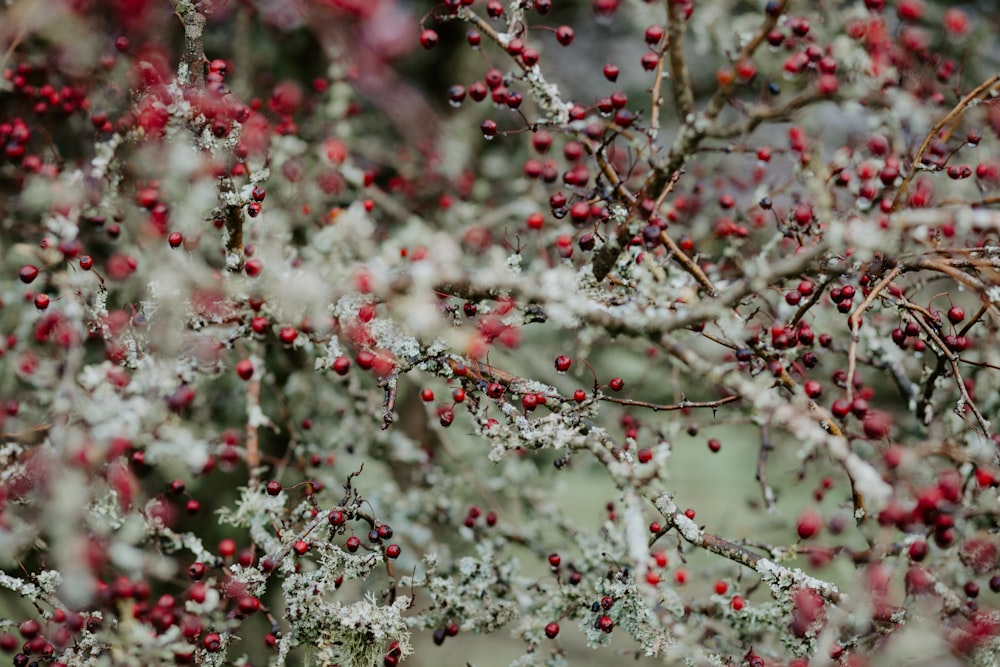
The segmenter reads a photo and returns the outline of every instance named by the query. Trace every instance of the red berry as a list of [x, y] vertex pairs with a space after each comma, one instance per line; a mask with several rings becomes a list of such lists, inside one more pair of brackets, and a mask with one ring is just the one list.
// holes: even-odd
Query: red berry
[[572, 43], [575, 35], [574, 29], [566, 25], [562, 25], [556, 29], [555, 34], [557, 40], [561, 45], [566, 46]]
[[801, 539], [809, 539], [815, 536], [818, 532], [822, 523], [822, 519], [816, 511], [812, 510], [805, 510], [800, 516], [798, 520], [797, 529], [798, 534]]
[[25, 265], [20, 268], [19, 273], [19, 277], [22, 282], [26, 284], [29, 284], [37, 278], [39, 272], [36, 266], [30, 265]]
[[550, 639], [554, 639], [558, 635], [560, 630], [560, 626], [555, 622], [551, 622], [546, 625], [544, 630], [546, 637]]
[[421, 32], [420, 38], [420, 42], [423, 47], [428, 50], [433, 48], [439, 43], [439, 37], [437, 32], [432, 29], [426, 29]]
[[334, 361], [332, 366], [334, 371], [339, 375], [346, 375], [349, 371], [351, 362], [350, 359], [345, 356], [338, 356]]
[[614, 626], [614, 622], [608, 615], [602, 615], [598, 620], [596, 624], [597, 628], [603, 632], [609, 635], [613, 630]]
[[268, 495], [272, 496], [276, 496], [280, 494], [282, 490], [282, 486], [279, 481], [274, 480], [270, 480], [266, 485], [266, 491]]
[[709, 449], [714, 453], [720, 451], [721, 447], [721, 442], [715, 438], [710, 438], [707, 443]]
[[424, 388], [421, 392], [421, 399], [425, 402], [432, 402], [435, 398], [433, 390], [428, 388]]
[[753, 61], [748, 59], [745, 59], [738, 62], [735, 69], [737, 75], [744, 81], [748, 81], [756, 75], [757, 69]]
[[366, 350], [360, 350], [356, 355], [355, 360], [359, 367], [364, 370], [369, 370], [374, 366], [376, 359], [374, 354]]
[[401, 548], [396, 544], [390, 544], [386, 549], [385, 554], [387, 558], [391, 559], [395, 559], [399, 557], [401, 553]]
[[263, 264], [261, 260], [257, 259], [250, 259], [245, 264], [244, 269], [247, 275], [252, 278], [259, 276], [263, 268]]
[[652, 460], [652, 452], [650, 448], [640, 448], [637, 453], [637, 460], [641, 463], [647, 463]]
[[559, 355], [555, 360], [554, 364], [557, 371], [561, 373], [564, 373], [568, 371], [572, 363], [571, 359], [564, 355]]
[[613, 64], [609, 64], [605, 65], [603, 69], [603, 74], [608, 81], [615, 82], [619, 76], [620, 70], [618, 66]]
[[901, 21], [917, 21], [921, 19], [925, 12], [925, 5], [919, 0], [901, 0], [897, 6], [897, 14]]
[[238, 362], [236, 366], [236, 371], [239, 377], [244, 380], [250, 380], [254, 372], [254, 367], [252, 361], [248, 359], [243, 359]]
[[743, 609], [745, 602], [743, 597], [739, 595], [734, 595], [730, 603], [731, 608], [735, 611], [739, 611]]
[[169, 244], [171, 248], [176, 248], [180, 246], [183, 241], [183, 237], [181, 233], [176, 231], [170, 233], [167, 239]]
[[205, 650], [209, 652], [217, 652], [222, 648], [222, 643], [220, 635], [216, 633], [209, 633], [202, 639], [202, 645]]
[[236, 551], [236, 544], [234, 540], [230, 538], [225, 538], [219, 542], [218, 549], [219, 555], [225, 558], [232, 557]]

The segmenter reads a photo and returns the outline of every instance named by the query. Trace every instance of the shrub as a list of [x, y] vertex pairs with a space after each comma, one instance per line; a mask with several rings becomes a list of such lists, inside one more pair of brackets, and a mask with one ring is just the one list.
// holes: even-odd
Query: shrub
[[[581, 8], [543, 0], [445, 0], [418, 19], [397, 2], [40, 2], [21, 0], [4, 9], [0, 125], [1, 299], [0, 647], [17, 665], [284, 664], [438, 664], [434, 646], [487, 632], [515, 638], [518, 665], [565, 665], [577, 644], [674, 665], [901, 664], [913, 660], [994, 664], [1000, 631], [997, 512], [998, 305], [999, 74], [986, 20], [945, 3], [631, 2], [600, 0]], [[756, 480], [750, 498], [735, 480]]]

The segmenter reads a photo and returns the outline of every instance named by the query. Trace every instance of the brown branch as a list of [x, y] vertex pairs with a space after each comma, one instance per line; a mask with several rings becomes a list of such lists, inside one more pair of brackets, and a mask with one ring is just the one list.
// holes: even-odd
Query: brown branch
[[719, 291], [711, 280], [704, 272], [699, 265], [690, 258], [673, 240], [669, 235], [666, 230], [662, 230], [660, 236], [661, 240], [673, 254], [678, 263], [701, 284], [710, 297], [714, 297], [718, 295]]
[[918, 171], [923, 156], [942, 128], [953, 120], [958, 118], [975, 100], [995, 86], [1000, 80], [1000, 74], [996, 74], [986, 80], [961, 99], [952, 110], [937, 122], [929, 131], [914, 157], [906, 176], [897, 191], [892, 203], [892, 211], [898, 210], [910, 184]]
[[[657, 137], [660, 124], [659, 115], [662, 102], [661, 91], [663, 76], [663, 72], [665, 53], [661, 53], [654, 73], [654, 83], [651, 92], [650, 131], [650, 135], [653, 140]], [[670, 2], [671, 6], [676, 3]]]
[[192, 3], [178, 3], [177, 14], [184, 27], [184, 46], [181, 61], [180, 77], [182, 85], [186, 87], [195, 86], [203, 86], [205, 81], [205, 71], [206, 59], [203, 42], [203, 33], [206, 22], [206, 17], [195, 9]]
[[848, 322], [851, 333], [848, 356], [847, 383], [847, 400], [849, 404], [853, 399], [854, 376], [856, 371], [857, 344], [859, 339], [858, 332], [861, 325], [861, 316], [880, 294], [885, 289], [889, 286], [894, 279], [902, 273], [903, 269], [902, 265], [897, 265], [874, 286], [863, 301], [848, 318]]
[[600, 395], [600, 400], [622, 405], [647, 408], [657, 412], [665, 412], [682, 410], [692, 408], [717, 408], [723, 405], [740, 400], [740, 396], [732, 395], [713, 401], [704, 401], [700, 402], [683, 400], [674, 404], [656, 404], [640, 400], [620, 398], [604, 395]]
[[[921, 317], [913, 318], [939, 351], [938, 366], [925, 388], [924, 397], [919, 405], [925, 408], [929, 400], [929, 395], [933, 393], [933, 378], [943, 373], [943, 365], [949, 366], [955, 379], [963, 403], [969, 407], [978, 422], [984, 437], [989, 438], [991, 434], [990, 424], [983, 416], [969, 394], [964, 382], [958, 363], [959, 355], [950, 350], [934, 329]], [[903, 296], [901, 300], [905, 308], [914, 306]], [[961, 413], [956, 407], [956, 412], [961, 418]]]
[[398, 382], [398, 376], [395, 372], [378, 380], [378, 386], [385, 388], [385, 396], [383, 402], [383, 411], [382, 430], [387, 430], [394, 420], [393, 413], [396, 401]]
[[[652, 537], [651, 543], [670, 530], [675, 529], [682, 539], [691, 544], [750, 568], [768, 580], [773, 580], [779, 574], [795, 584], [809, 587], [829, 601], [836, 604], [843, 601], [844, 597], [835, 585], [809, 577], [800, 571], [783, 567], [759, 554], [750, 551], [744, 546], [697, 528], [694, 523], [677, 510], [672, 500], [663, 501], [659, 498], [654, 501], [664, 518], [666, 525]], [[776, 551], [771, 547], [769, 551]]]
[[668, 30], [666, 47], [669, 59], [673, 84], [673, 95], [679, 119], [686, 123], [694, 108], [694, 94], [684, 51], [684, 37], [686, 26], [681, 13], [681, 4], [672, 0], [665, 0], [668, 12]]
[[744, 122], [712, 127], [705, 131], [705, 137], [715, 139], [727, 139], [748, 134], [764, 122], [773, 121], [784, 121], [789, 119], [795, 111], [827, 97], [813, 89], [802, 92], [788, 100], [785, 104], [775, 107], [767, 107], [755, 110], [753, 114]]

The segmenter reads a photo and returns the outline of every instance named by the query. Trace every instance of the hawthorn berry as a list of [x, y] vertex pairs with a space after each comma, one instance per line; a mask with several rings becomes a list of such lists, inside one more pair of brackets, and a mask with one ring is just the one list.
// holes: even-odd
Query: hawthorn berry
[[598, 619], [596, 623], [596, 627], [600, 630], [606, 634], [610, 634], [614, 628], [614, 621], [610, 617], [606, 615], [601, 615]]
[[574, 30], [570, 26], [562, 25], [555, 30], [555, 35], [558, 42], [563, 46], [567, 46], [571, 44], [574, 38], [575, 34]]
[[244, 270], [248, 277], [254, 278], [260, 275], [263, 269], [263, 264], [261, 260], [257, 259], [249, 259], [244, 266]]
[[554, 622], [550, 622], [545, 626], [544, 631], [546, 637], [550, 639], [554, 639], [558, 635], [560, 630], [560, 626]]
[[18, 272], [19, 278], [23, 283], [28, 284], [32, 283], [37, 278], [39, 271], [37, 267], [29, 264], [21, 267]]
[[797, 533], [802, 540], [813, 538], [818, 532], [822, 524], [822, 519], [816, 511], [812, 510], [805, 510], [799, 517], [797, 525]]
[[355, 357], [355, 361], [359, 367], [364, 370], [370, 370], [375, 365], [376, 359], [375, 355], [371, 352], [366, 350], [359, 350]]
[[439, 42], [439, 37], [437, 32], [432, 29], [424, 29], [420, 35], [420, 42], [422, 47], [429, 50], [434, 48]]
[[230, 558], [236, 553], [236, 542], [231, 538], [225, 538], [218, 543], [218, 554], [224, 558]]
[[721, 450], [721, 442], [716, 438], [711, 438], [707, 441], [707, 445], [711, 452], [715, 453]]
[[337, 374], [342, 376], [347, 374], [350, 368], [351, 362], [349, 358], [345, 356], [337, 356], [334, 360], [332, 367]]
[[266, 491], [268, 495], [272, 496], [276, 496], [280, 494], [282, 490], [282, 485], [277, 480], [272, 480], [266, 483]]
[[239, 377], [244, 380], [250, 380], [254, 373], [254, 366], [252, 361], [248, 359], [241, 359], [236, 366], [236, 372]]
[[560, 373], [564, 373], [568, 371], [571, 366], [572, 362], [570, 358], [564, 355], [560, 355], [556, 357], [554, 364], [556, 370]]
[[218, 652], [222, 646], [221, 636], [216, 633], [208, 633], [203, 639], [201, 643], [203, 648], [210, 653]]

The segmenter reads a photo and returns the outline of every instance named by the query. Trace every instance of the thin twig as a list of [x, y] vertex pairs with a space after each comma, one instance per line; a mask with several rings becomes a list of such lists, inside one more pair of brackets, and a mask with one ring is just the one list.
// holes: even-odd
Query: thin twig
[[654, 74], [654, 83], [651, 92], [651, 99], [650, 122], [649, 134], [651, 139], [656, 140], [660, 126], [659, 114], [662, 101], [661, 92], [665, 54], [665, 52], [660, 54]]
[[385, 388], [385, 396], [383, 402], [383, 413], [382, 430], [387, 430], [394, 420], [393, 413], [395, 407], [398, 384], [398, 374], [392, 373], [378, 380], [378, 386]]
[[740, 400], [741, 397], [737, 395], [732, 395], [713, 401], [692, 401], [682, 400], [673, 404], [657, 404], [634, 399], [619, 398], [605, 395], [600, 395], [599, 399], [605, 401], [628, 406], [648, 408], [656, 412], [665, 412], [699, 408], [717, 408], [723, 405]]
[[690, 274], [697, 280], [711, 297], [717, 296], [719, 292], [717, 288], [711, 280], [704, 272], [698, 264], [691, 259], [673, 240], [669, 235], [666, 230], [662, 230], [660, 236], [661, 240], [674, 255], [679, 264]]
[[768, 481], [766, 470], [766, 465], [769, 453], [774, 449], [769, 436], [769, 427], [766, 423], [761, 427], [760, 436], [760, 446], [758, 457], [756, 478], [760, 484], [765, 504], [766, 509], [769, 513], [773, 513], [776, 502], [776, 498], [773, 490]]

